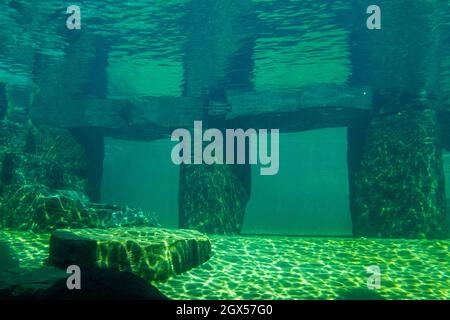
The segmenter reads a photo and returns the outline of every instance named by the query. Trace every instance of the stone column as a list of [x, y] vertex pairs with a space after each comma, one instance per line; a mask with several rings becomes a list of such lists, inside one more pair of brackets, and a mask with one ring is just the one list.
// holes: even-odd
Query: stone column
[[448, 234], [446, 215], [444, 176], [440, 132], [435, 110], [428, 109], [400, 112], [396, 114], [379, 116], [372, 120], [366, 130], [362, 128], [349, 130], [349, 146], [351, 203], [354, 235], [367, 237], [432, 239], [439, 238], [446, 238]]
[[195, 229], [210, 234], [226, 234], [230, 235], [239, 234], [241, 230], [247, 203], [250, 197], [251, 185], [251, 173], [249, 165], [236, 166], [224, 165], [214, 165], [210, 166], [202, 165], [182, 165], [180, 173], [179, 206], [179, 224], [180, 228], [188, 228]]
[[349, 157], [350, 197], [354, 236], [397, 238], [443, 238], [448, 236], [445, 208], [445, 192], [442, 156], [442, 135], [436, 113], [442, 106], [442, 92], [439, 79], [442, 56], [444, 11], [446, 6], [443, 1], [401, 0], [396, 1], [382, 0], [376, 3], [381, 8], [381, 30], [369, 30], [365, 25], [367, 17], [366, 10], [373, 3], [367, 0], [357, 0], [354, 7], [354, 25], [352, 33], [352, 48], [353, 64], [352, 85], [370, 85], [374, 96], [374, 118], [368, 123], [349, 128]]
[[[193, 8], [186, 20], [186, 29], [188, 36], [185, 47], [184, 64], [185, 72], [184, 95], [190, 97], [198, 97], [206, 94], [209, 99], [217, 100], [222, 103], [226, 101], [226, 92], [235, 81], [231, 81], [230, 77], [236, 78], [236, 74], [229, 76], [227, 68], [231, 67], [238, 55], [241, 63], [247, 63], [251, 66], [251, 54], [241, 52], [246, 43], [252, 43], [251, 39], [252, 35], [247, 30], [235, 31], [243, 18], [255, 17], [251, 1], [245, 0], [234, 0], [225, 2], [221, 0], [196, 0], [191, 3]], [[250, 165], [185, 165], [180, 168], [179, 202], [179, 227], [193, 229], [212, 234], [236, 234], [240, 233], [247, 203], [250, 196]], [[224, 123], [211, 123], [210, 118], [204, 117], [204, 126], [219, 128]], [[249, 74], [242, 74], [242, 78], [249, 79]], [[248, 83], [240, 85], [252, 85]]]
[[[64, 29], [59, 32], [62, 39], [67, 41], [64, 51], [65, 55], [61, 57], [48, 57], [40, 54], [36, 55], [35, 77], [39, 90], [35, 97], [31, 108], [30, 117], [35, 125], [47, 125], [68, 128], [67, 133], [73, 139], [74, 145], [81, 146], [85, 158], [85, 162], [82, 170], [78, 170], [79, 177], [86, 181], [86, 185], [82, 191], [88, 195], [91, 201], [100, 202], [101, 183], [103, 172], [104, 142], [104, 133], [99, 129], [84, 126], [84, 120], [86, 113], [88, 102], [106, 98], [107, 94], [107, 77], [106, 70], [108, 50], [108, 42], [101, 37], [81, 31], [69, 31]], [[67, 148], [67, 154], [71, 155], [71, 151]], [[100, 122], [103, 114], [99, 114]]]

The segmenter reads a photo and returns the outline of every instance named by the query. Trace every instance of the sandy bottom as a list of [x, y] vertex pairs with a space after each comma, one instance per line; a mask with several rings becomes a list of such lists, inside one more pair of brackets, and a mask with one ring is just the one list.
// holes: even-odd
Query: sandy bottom
[[[163, 293], [173, 299], [331, 299], [354, 298], [414, 299], [450, 299], [450, 241], [381, 240], [363, 239], [311, 238], [279, 237], [226, 237], [212, 236], [213, 256], [208, 262], [183, 274], [162, 283], [152, 283]], [[0, 232], [1, 243], [8, 245], [0, 247], [0, 251], [8, 250], [8, 252], [0, 252], [2, 262], [6, 263], [9, 255], [19, 262], [18, 268], [29, 269], [41, 267], [47, 259], [49, 235], [37, 235], [20, 232]], [[370, 266], [379, 266], [381, 273], [381, 287], [376, 290], [367, 290], [368, 274], [366, 268]]]
[[[424, 241], [308, 238], [280, 237], [212, 237], [214, 255], [208, 262], [184, 274], [171, 279], [165, 283], [154, 284], [165, 294], [172, 299], [316, 299], [369, 298], [375, 296], [386, 299], [450, 299], [450, 241]], [[379, 266], [381, 273], [381, 288], [373, 291], [367, 288], [368, 277], [367, 266]]]

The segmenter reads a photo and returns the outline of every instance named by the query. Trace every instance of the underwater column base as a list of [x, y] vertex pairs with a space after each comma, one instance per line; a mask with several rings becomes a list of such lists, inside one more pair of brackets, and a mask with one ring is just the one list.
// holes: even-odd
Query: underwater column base
[[[380, 116], [371, 121], [368, 128], [359, 163], [350, 168], [351, 186], [351, 201], [353, 224], [353, 231], [355, 236], [390, 238], [434, 239], [448, 238], [448, 229], [447, 225], [441, 138], [436, 112], [430, 109], [399, 112], [395, 114]], [[350, 134], [350, 151], [348, 155], [352, 156], [352, 139], [361, 139]]]
[[249, 165], [182, 165], [180, 172], [179, 199], [179, 227], [182, 228], [192, 229], [209, 234], [219, 234], [232, 235], [240, 233], [245, 213], [245, 209], [250, 197], [251, 174]]

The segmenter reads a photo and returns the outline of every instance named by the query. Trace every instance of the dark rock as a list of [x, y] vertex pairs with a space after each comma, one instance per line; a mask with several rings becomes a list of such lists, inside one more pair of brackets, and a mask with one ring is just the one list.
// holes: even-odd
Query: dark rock
[[9, 269], [5, 271], [0, 271], [0, 300], [29, 299], [36, 299], [42, 291], [47, 289], [60, 280], [65, 280], [69, 275], [63, 270], [53, 267], [41, 267], [31, 270], [20, 268]]
[[403, 112], [373, 119], [368, 128], [364, 146], [361, 151], [359, 164], [351, 166], [351, 178], [353, 231], [355, 236], [393, 238], [444, 238], [448, 237], [446, 213], [442, 151], [439, 128], [435, 111], [431, 110]]
[[210, 165], [182, 165], [180, 172], [179, 197], [179, 227], [197, 230], [209, 234], [227, 234], [231, 235], [240, 233], [242, 227], [246, 206], [250, 197], [251, 187], [250, 166]]
[[211, 243], [205, 235], [193, 230], [172, 230], [157, 228], [117, 228], [113, 229], [89, 229], [57, 230], [51, 235], [49, 263], [62, 268], [66, 268], [70, 265], [77, 265], [84, 269], [100, 268], [131, 272], [149, 281], [161, 281], [195, 267], [207, 261], [211, 255]]
[[132, 208], [119, 206], [98, 204], [91, 203], [85, 194], [74, 191], [49, 189], [45, 185], [11, 185], [6, 188], [4, 194], [4, 199], [0, 208], [0, 226], [12, 230], [16, 230], [40, 232], [50, 232], [56, 229], [63, 228], [80, 228], [84, 227], [101, 228], [106, 228], [122, 226], [158, 226], [156, 219], [152, 213], [145, 213], [139, 210]]
[[89, 270], [85, 271], [81, 270], [81, 290], [69, 290], [67, 287], [67, 280], [70, 275], [63, 270], [52, 267], [43, 267], [32, 271], [14, 270], [7, 272], [0, 273], [0, 300], [105, 300], [109, 299], [132, 300], [167, 300], [167, 298], [148, 282], [137, 276], [130, 273], [107, 270]]
[[111, 270], [100, 270], [99, 269], [86, 271], [81, 273], [81, 290], [70, 290], [67, 288], [66, 279], [61, 279], [49, 288], [39, 293], [35, 298], [39, 299], [54, 300], [146, 300], [170, 300], [159, 291], [159, 290], [143, 279], [131, 273]]

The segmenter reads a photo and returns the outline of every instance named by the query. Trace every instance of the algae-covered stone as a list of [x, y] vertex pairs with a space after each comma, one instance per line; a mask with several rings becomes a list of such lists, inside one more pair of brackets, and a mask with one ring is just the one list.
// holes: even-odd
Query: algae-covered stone
[[0, 123], [0, 169], [2, 173], [0, 177], [0, 186], [12, 184], [33, 184], [38, 183], [47, 185], [47, 187], [73, 190], [85, 193], [88, 189], [86, 153], [82, 145], [76, 141], [68, 130], [48, 127], [35, 128], [31, 125], [15, 123], [3, 119]]
[[64, 268], [74, 264], [87, 269], [98, 267], [108, 269], [131, 272], [149, 281], [158, 281], [163, 280], [186, 271], [203, 263], [211, 257], [211, 243], [205, 235], [193, 230], [173, 230], [157, 228], [114, 228], [112, 229], [86, 229], [58, 230], [52, 233], [50, 244], [50, 263], [56, 266]]
[[61, 188], [74, 190], [86, 193], [88, 189], [87, 164], [87, 156], [86, 151], [82, 145], [78, 142], [68, 130], [64, 129], [56, 128], [45, 126], [41, 126], [35, 130], [35, 152], [45, 160], [57, 163], [61, 168], [64, 186]]
[[179, 197], [179, 224], [180, 228], [184, 228], [193, 229], [210, 234], [223, 234], [232, 235], [240, 233], [242, 226], [246, 207], [250, 197], [251, 187], [250, 165], [182, 165], [180, 172]]
[[[50, 234], [38, 234], [27, 231], [14, 231], [0, 230], [0, 273], [6, 272], [11, 269], [15, 270], [18, 269], [29, 270], [39, 268], [46, 263], [48, 256], [48, 245], [49, 247]], [[2, 282], [2, 276], [0, 275], [0, 282]]]
[[10, 150], [17, 152], [33, 152], [33, 134], [31, 130], [28, 126], [21, 124], [16, 123], [6, 120], [0, 120], [0, 147], [5, 149]]
[[5, 189], [3, 202], [0, 208], [0, 226], [7, 229], [40, 232], [50, 232], [56, 229], [63, 228], [77, 228], [88, 227], [95, 228], [106, 228], [122, 226], [157, 226], [158, 224], [153, 213], [147, 213], [140, 210], [128, 207], [90, 203], [88, 197], [82, 193], [74, 191], [50, 189], [43, 185], [12, 185]]
[[430, 110], [403, 112], [373, 119], [369, 125], [366, 138], [362, 148], [359, 163], [352, 166], [351, 178], [353, 227], [355, 236], [364, 236], [390, 238], [448, 238], [448, 230], [447, 226], [442, 151], [439, 128], [435, 111]]
[[38, 155], [27, 153], [19, 153], [3, 150], [0, 149], [0, 171], [1, 175], [0, 184], [0, 192], [2, 192], [4, 187], [10, 185], [19, 185], [42, 184], [52, 188], [65, 188], [66, 186], [64, 182], [63, 169], [55, 162], [43, 159]]

